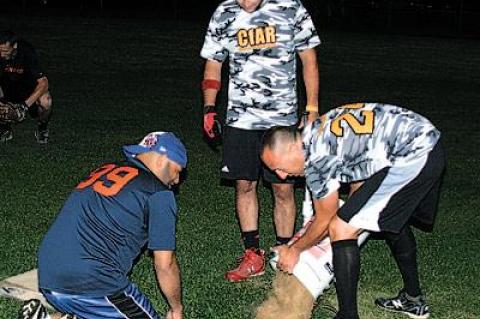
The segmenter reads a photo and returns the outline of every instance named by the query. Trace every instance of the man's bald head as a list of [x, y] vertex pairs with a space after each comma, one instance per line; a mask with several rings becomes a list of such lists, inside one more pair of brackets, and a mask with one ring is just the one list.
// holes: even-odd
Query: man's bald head
[[288, 127], [275, 127], [266, 131], [263, 138], [261, 156], [262, 160], [268, 168], [277, 174], [281, 179], [285, 179], [289, 176], [304, 176], [304, 170], [305, 158], [303, 150], [303, 146], [300, 132], [296, 128]]
[[287, 127], [277, 126], [279, 127], [274, 127], [266, 131], [263, 137], [262, 146], [262, 153], [267, 149], [273, 152], [277, 152], [280, 148], [298, 141], [298, 139], [301, 139], [301, 135], [299, 131], [294, 127]]

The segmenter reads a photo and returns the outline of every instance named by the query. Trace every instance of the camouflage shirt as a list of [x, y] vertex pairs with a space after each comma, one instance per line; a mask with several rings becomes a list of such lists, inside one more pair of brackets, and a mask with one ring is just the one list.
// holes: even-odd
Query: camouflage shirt
[[256, 11], [249, 13], [244, 10], [238, 5], [236, 0], [227, 0], [220, 4], [212, 16], [201, 52], [202, 58], [223, 62], [229, 57], [229, 97], [226, 124], [233, 127], [244, 129], [266, 129], [278, 125], [294, 125], [297, 120], [296, 73], [296, 52], [317, 46], [320, 42], [310, 16], [299, 0], [264, 0]]
[[306, 130], [303, 139], [306, 155], [306, 180], [314, 198], [319, 199], [325, 197], [340, 187], [340, 183], [348, 183], [367, 179], [380, 170], [386, 167], [406, 165], [426, 155], [435, 145], [440, 137], [440, 132], [424, 117], [404, 108], [391, 105], [375, 103], [355, 103], [330, 110]]

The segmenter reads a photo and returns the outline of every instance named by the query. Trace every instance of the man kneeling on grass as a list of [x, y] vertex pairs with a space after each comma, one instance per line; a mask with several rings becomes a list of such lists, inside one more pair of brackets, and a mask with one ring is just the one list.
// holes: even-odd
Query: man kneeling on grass
[[[152, 252], [158, 284], [170, 307], [166, 315], [166, 319], [181, 319], [183, 315], [181, 292], [180, 270], [175, 255], [175, 232], [177, 208], [171, 187], [179, 182], [179, 173], [186, 167], [187, 159], [186, 148], [172, 132], [155, 132], [147, 135], [139, 145], [123, 146], [127, 161], [119, 164], [106, 164], [94, 171], [83, 181], [79, 183], [67, 200], [42, 242], [38, 254], [39, 276], [39, 287], [48, 302], [61, 312], [53, 317], [91, 319], [160, 318], [148, 299], [127, 277], [133, 265], [145, 245]], [[42, 305], [36, 300], [30, 300], [23, 305], [19, 317], [23, 319], [44, 319], [49, 317]]]
[[[403, 313], [413, 318], [428, 318], [429, 310], [420, 288], [417, 265], [415, 237], [409, 225], [421, 226], [425, 230], [432, 230], [436, 212], [441, 178], [445, 165], [444, 151], [440, 142], [440, 132], [425, 118], [411, 111], [397, 106], [374, 103], [358, 103], [341, 106], [328, 112], [311, 125], [311, 140], [303, 142], [299, 132], [293, 129], [282, 127], [273, 128], [266, 132], [263, 143], [262, 159], [268, 167], [282, 177], [304, 175], [314, 201], [315, 219], [303, 235], [289, 247], [285, 245], [276, 247], [279, 257], [276, 267], [291, 274], [301, 252], [316, 244], [328, 234], [332, 242], [333, 264], [339, 309], [335, 319], [358, 319], [357, 302], [357, 286], [360, 268], [360, 256], [357, 241], [358, 234], [364, 230], [375, 232], [383, 232], [402, 276], [404, 286], [396, 297], [376, 299], [376, 305], [383, 309]], [[342, 207], [338, 208], [340, 182], [351, 186], [351, 194]]]

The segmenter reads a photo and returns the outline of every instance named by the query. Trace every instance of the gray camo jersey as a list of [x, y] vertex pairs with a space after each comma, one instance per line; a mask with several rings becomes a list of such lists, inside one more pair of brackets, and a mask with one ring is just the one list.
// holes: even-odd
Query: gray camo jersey
[[367, 179], [380, 170], [387, 167], [407, 165], [421, 158], [430, 152], [436, 144], [440, 137], [440, 132], [424, 117], [407, 109], [398, 106], [374, 103], [358, 103], [343, 106], [329, 111], [305, 131], [303, 138], [307, 160], [306, 165], [306, 180], [314, 199], [323, 198], [339, 188], [341, 183], [348, 183]]
[[278, 125], [286, 126], [295, 124], [297, 120], [296, 71], [296, 52], [317, 46], [320, 42], [310, 16], [299, 0], [264, 0], [256, 11], [252, 13], [248, 13], [242, 9], [235, 0], [227, 0], [220, 4], [214, 13], [209, 24], [201, 54], [202, 58], [223, 62], [229, 57], [229, 98], [226, 119], [226, 124], [233, 127], [252, 130], [265, 129]]

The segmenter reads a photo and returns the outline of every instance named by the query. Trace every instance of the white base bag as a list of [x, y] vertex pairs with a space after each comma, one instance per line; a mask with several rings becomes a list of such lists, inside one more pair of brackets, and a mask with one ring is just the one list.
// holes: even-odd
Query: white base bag
[[[326, 237], [316, 245], [301, 253], [299, 260], [293, 271], [293, 275], [299, 280], [312, 295], [315, 300], [328, 288], [333, 279], [332, 250], [329, 237]], [[313, 221], [314, 217], [313, 215], [314, 211], [309, 190], [305, 188], [305, 198], [302, 205], [303, 227], [295, 235], [289, 243], [293, 243], [302, 236]], [[358, 246], [364, 243], [370, 233], [365, 231], [358, 236]], [[269, 261], [272, 268], [276, 270], [276, 264], [278, 260], [278, 255], [276, 255]], [[340, 200], [340, 207], [344, 202]]]

